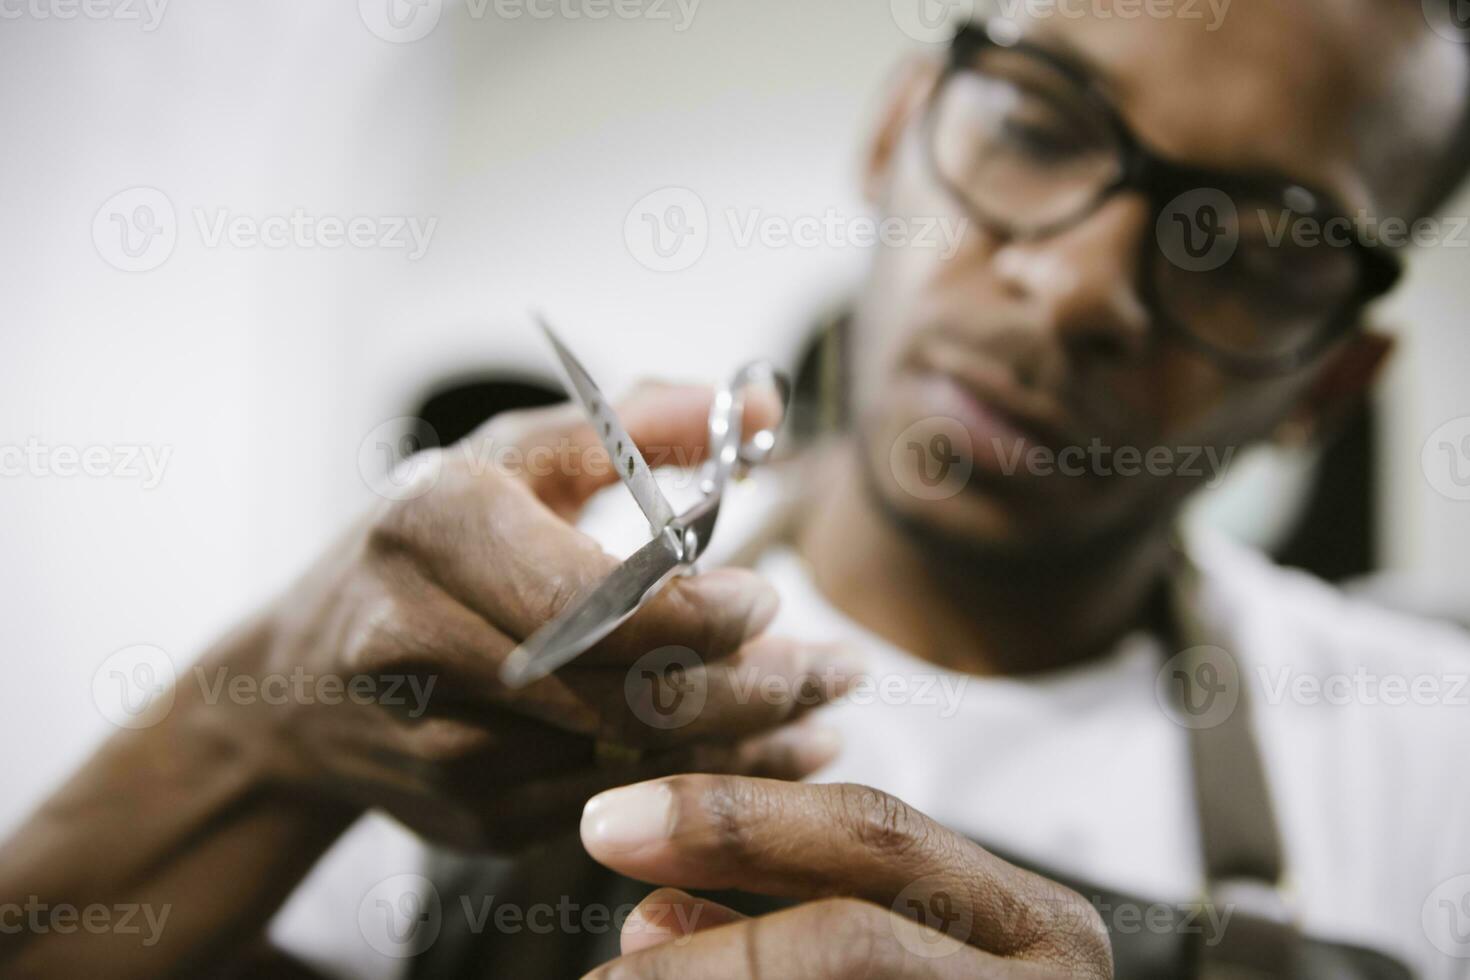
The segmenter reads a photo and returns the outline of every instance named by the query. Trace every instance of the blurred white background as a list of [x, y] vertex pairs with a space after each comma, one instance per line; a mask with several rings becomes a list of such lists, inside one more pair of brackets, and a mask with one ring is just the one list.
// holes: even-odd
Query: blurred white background
[[[642, 18], [532, 17], [553, 4], [399, 3], [408, 25], [391, 41], [384, 0], [133, 3], [140, 18], [0, 19], [0, 337], [0, 446], [106, 447], [116, 468], [130, 446], [167, 462], [155, 487], [146, 475], [0, 477], [0, 732], [7, 791], [0, 795], [0, 833], [12, 826], [112, 728], [93, 704], [92, 676], [113, 651], [155, 643], [181, 667], [230, 624], [289, 583], [326, 541], [371, 502], [358, 451], [379, 423], [410, 411], [430, 383], [468, 370], [510, 364], [549, 374], [549, 363], [524, 311], [543, 307], [613, 392], [643, 375], [719, 378], [748, 355], [792, 356], [803, 328], [862, 272], [861, 248], [738, 247], [721, 215], [730, 207], [784, 218], [861, 213], [856, 164], [876, 103], [898, 58], [925, 47], [910, 4], [840, 0], [701, 0], [644, 0]], [[1470, 338], [1460, 320], [1470, 296], [1463, 248], [1418, 254], [1410, 288], [1386, 313], [1409, 330], [1386, 392], [1383, 547], [1391, 568], [1444, 583], [1470, 581], [1470, 506], [1437, 493], [1420, 462], [1430, 432], [1470, 412]], [[313, 217], [436, 220], [425, 255], [413, 261], [407, 249], [209, 244], [209, 224], [221, 216], [255, 221], [300, 210]], [[670, 186], [693, 189], [710, 213], [708, 249], [690, 269], [660, 274], [639, 263], [624, 223], [642, 197]], [[137, 187], [160, 191], [176, 214], [177, 244], [154, 269], [126, 273], [115, 214], [136, 216]], [[1261, 520], [1283, 502], [1267, 478], [1225, 508]]]

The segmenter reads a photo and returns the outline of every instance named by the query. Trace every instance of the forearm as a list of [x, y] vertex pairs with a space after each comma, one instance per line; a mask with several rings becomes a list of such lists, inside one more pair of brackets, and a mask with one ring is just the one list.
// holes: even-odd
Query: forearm
[[[120, 733], [47, 802], [0, 851], [0, 971], [7, 976], [161, 976], [197, 972], [257, 938], [265, 922], [315, 860], [355, 815], [350, 808], [314, 797], [281, 776], [280, 758], [267, 743], [269, 729], [225, 702], [207, 703], [195, 685], [183, 682], [168, 716], [151, 728]], [[205, 659], [248, 664], [265, 641], [264, 627], [252, 627], [225, 642]]]

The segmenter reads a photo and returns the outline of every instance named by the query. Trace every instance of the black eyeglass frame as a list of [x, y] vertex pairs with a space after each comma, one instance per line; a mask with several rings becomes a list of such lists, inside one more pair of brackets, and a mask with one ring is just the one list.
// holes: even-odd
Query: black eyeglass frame
[[[1148, 148], [1132, 130], [1095, 80], [1079, 67], [1038, 45], [998, 40], [985, 22], [972, 21], [957, 28], [946, 64], [929, 97], [923, 122], [927, 159], [935, 179], [982, 227], [1011, 240], [1033, 240], [1048, 237], [1085, 221], [1115, 195], [1134, 190], [1148, 198], [1152, 223], [1156, 225], [1168, 204], [1184, 193], [1203, 188], [1218, 189], [1233, 199], [1238, 195], [1278, 201], [1283, 208], [1319, 222], [1318, 227], [1329, 227], [1328, 222], [1351, 222], [1330, 194], [1270, 173], [1244, 174], [1217, 171], [1174, 162]], [[1116, 141], [1121, 166], [1118, 178], [1100, 190], [1088, 205], [1067, 218], [1024, 232], [1009, 222], [989, 214], [946, 176], [937, 159], [937, 106], [946, 86], [955, 76], [972, 69], [976, 56], [991, 48], [1020, 52], [1044, 62], [1074, 83]], [[1144, 297], [1157, 324], [1171, 337], [1235, 375], [1262, 379], [1290, 373], [1305, 365], [1342, 336], [1359, 326], [1364, 306], [1390, 291], [1402, 277], [1402, 262], [1380, 243], [1371, 245], [1355, 238], [1350, 244], [1359, 258], [1358, 286], [1337, 311], [1330, 312], [1319, 332], [1297, 350], [1259, 357], [1219, 347], [1168, 316], [1159, 302], [1152, 274], [1144, 274]], [[1149, 249], [1159, 247], [1150, 236], [1144, 236], [1142, 269], [1153, 269]], [[1303, 192], [1316, 204], [1313, 210], [1304, 214], [1298, 208]]]

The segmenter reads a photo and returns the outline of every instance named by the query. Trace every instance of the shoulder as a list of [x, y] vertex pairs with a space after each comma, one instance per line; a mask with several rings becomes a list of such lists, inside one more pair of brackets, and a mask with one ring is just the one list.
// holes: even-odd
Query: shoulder
[[1408, 615], [1347, 593], [1304, 572], [1279, 566], [1260, 552], [1221, 537], [1200, 535], [1190, 539], [1189, 551], [1200, 569], [1206, 616], [1235, 641], [1240, 659], [1253, 666], [1285, 667], [1316, 672], [1343, 670], [1350, 673], [1407, 676], [1419, 674], [1439, 677], [1470, 676], [1470, 634], [1450, 623]]

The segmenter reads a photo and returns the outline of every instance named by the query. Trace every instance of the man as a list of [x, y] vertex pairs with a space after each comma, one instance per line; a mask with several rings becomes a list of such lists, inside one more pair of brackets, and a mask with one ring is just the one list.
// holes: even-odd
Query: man
[[[355, 527], [300, 585], [204, 658], [227, 673], [435, 679], [428, 713], [412, 718], [375, 704], [206, 707], [184, 691], [163, 724], [118, 737], [21, 831], [0, 865], [0, 895], [171, 908], [154, 944], [87, 932], [7, 935], [6, 975], [149, 975], [223, 968], [253, 954], [246, 946], [321, 854], [364, 809], [378, 806], [434, 841], [510, 853], [575, 821], [590, 858], [628, 877], [662, 886], [623, 920], [606, 977], [1098, 976], [1127, 975], [1462, 976], [1434, 916], [1457, 911], [1456, 878], [1470, 872], [1464, 710], [1413, 710], [1362, 697], [1338, 711], [1293, 694], [1296, 675], [1446, 677], [1464, 669], [1465, 646], [1450, 631], [1392, 618], [1217, 543], [1176, 547], [1175, 517], [1202, 470], [1183, 465], [1330, 417], [1364, 391], [1387, 349], [1358, 316], [1393, 280], [1394, 259], [1360, 239], [1324, 246], [1298, 230], [1426, 214], [1465, 170], [1466, 52], [1429, 29], [1420, 5], [1388, 0], [1238, 0], [1216, 33], [1188, 18], [1032, 16], [967, 26], [948, 57], [914, 61], [895, 88], [871, 146], [867, 191], [876, 209], [896, 217], [963, 216], [971, 222], [960, 253], [885, 249], [857, 300], [848, 334], [853, 425], [811, 463], [824, 499], [802, 513], [800, 535], [756, 558], [760, 575], [728, 568], [681, 581], [580, 662], [519, 694], [499, 685], [496, 667], [514, 645], [614, 562], [568, 523], [603, 482], [587, 476], [472, 474], [449, 452], [434, 488]], [[556, 927], [546, 936], [463, 915], [506, 879], [522, 912], [534, 895], [603, 902], [611, 883], [557, 849], [536, 851], [507, 877], [468, 858], [435, 872], [437, 915], [397, 894], [349, 891], [328, 915], [358, 926], [381, 911], [445, 928], [437, 941], [406, 943], [424, 976], [591, 967], [607, 929]], [[680, 727], [658, 728], [624, 691], [628, 665], [673, 645], [703, 661], [679, 686], [705, 695], [704, 708]], [[647, 388], [622, 409], [630, 432], [643, 446], [698, 450], [709, 395], [689, 388]], [[567, 410], [498, 419], [474, 439], [516, 449], [596, 442]], [[726, 889], [789, 900], [788, 908], [751, 914], [680, 889]], [[1091, 900], [997, 858], [977, 841], [1075, 882]], [[812, 688], [852, 698], [792, 727]], [[598, 765], [597, 740], [644, 750], [622, 767]], [[864, 673], [897, 680], [892, 696], [862, 697]], [[1191, 940], [1151, 960], [1137, 935]], [[361, 879], [372, 883], [413, 869], [385, 861]], [[820, 784], [792, 782], [831, 762]], [[1124, 465], [1126, 449], [1157, 465]]]

